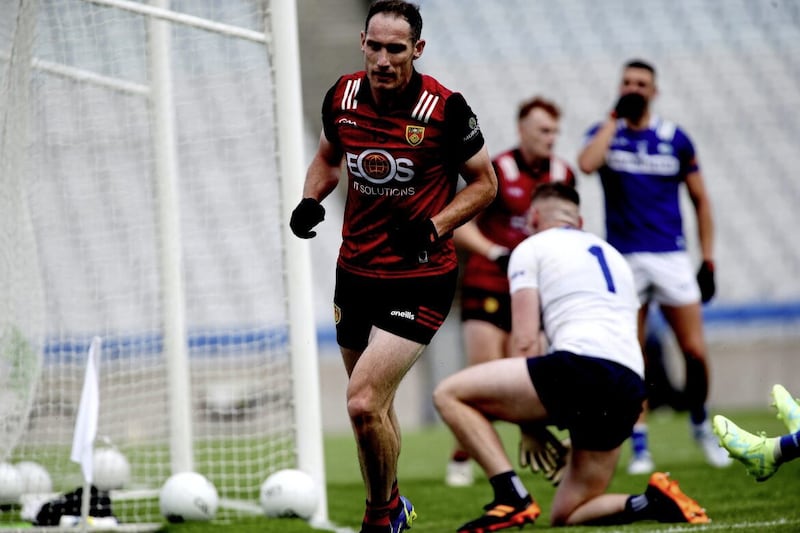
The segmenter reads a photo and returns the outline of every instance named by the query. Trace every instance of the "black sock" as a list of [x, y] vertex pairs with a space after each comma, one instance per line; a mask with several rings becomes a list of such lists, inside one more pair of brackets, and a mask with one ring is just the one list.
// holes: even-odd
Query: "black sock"
[[624, 510], [617, 513], [587, 522], [585, 525], [603, 526], [628, 524], [637, 521], [651, 519], [648, 514], [649, 500], [645, 494], [639, 495], [630, 495], [626, 501]]
[[530, 495], [515, 472], [512, 470], [494, 476], [489, 480], [494, 490], [495, 502], [510, 503], [516, 504], [532, 500]]
[[707, 400], [708, 392], [708, 371], [704, 361], [691, 357], [686, 357], [686, 374], [685, 395], [691, 418], [694, 424], [701, 424], [706, 418], [705, 404]]

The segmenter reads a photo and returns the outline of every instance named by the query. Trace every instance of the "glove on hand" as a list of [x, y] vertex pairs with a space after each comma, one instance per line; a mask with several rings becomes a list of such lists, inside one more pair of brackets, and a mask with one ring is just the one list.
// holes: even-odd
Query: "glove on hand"
[[428, 263], [428, 255], [439, 236], [431, 219], [406, 221], [397, 223], [390, 231], [390, 242], [399, 254], [413, 261], [420, 263]]
[[707, 303], [714, 297], [716, 289], [714, 273], [714, 264], [710, 261], [703, 261], [697, 273], [697, 280], [700, 290], [702, 303]]
[[646, 105], [646, 100], [641, 94], [635, 93], [627, 93], [620, 97], [614, 109], [614, 116], [617, 118], [627, 119], [636, 124], [642, 117], [645, 111]]
[[561, 482], [569, 456], [570, 444], [568, 439], [561, 441], [543, 425], [539, 424], [520, 426], [521, 436], [519, 447], [519, 463], [521, 467], [529, 466], [534, 474], [542, 472], [546, 479], [556, 486]]
[[290, 222], [290, 227], [293, 233], [298, 237], [305, 239], [313, 238], [318, 233], [310, 230], [319, 223], [324, 220], [325, 210], [323, 206], [316, 200], [312, 198], [303, 198], [296, 208], [292, 211]]
[[504, 273], [507, 274], [511, 250], [498, 244], [494, 244], [489, 250], [486, 257], [497, 264]]

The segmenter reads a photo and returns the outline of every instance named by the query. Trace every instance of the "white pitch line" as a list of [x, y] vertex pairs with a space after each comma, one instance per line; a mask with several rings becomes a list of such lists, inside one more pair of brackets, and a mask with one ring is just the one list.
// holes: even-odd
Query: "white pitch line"
[[[722, 531], [739, 530], [756, 531], [766, 527], [779, 526], [800, 525], [800, 519], [791, 519], [782, 518], [777, 520], [753, 522], [725, 523], [716, 523], [712, 522], [708, 524], [692, 525], [691, 532], [704, 531]], [[667, 527], [655, 529], [648, 529], [648, 533], [673, 533], [689, 531], [688, 524], [676, 524]], [[613, 529], [606, 533], [625, 533], [628, 529]]]

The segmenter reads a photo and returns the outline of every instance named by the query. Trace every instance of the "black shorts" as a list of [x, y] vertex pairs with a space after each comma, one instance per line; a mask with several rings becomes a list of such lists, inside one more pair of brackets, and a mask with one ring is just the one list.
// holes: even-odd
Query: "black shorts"
[[561, 428], [569, 430], [573, 446], [584, 450], [605, 451], [614, 449], [628, 438], [641, 411], [645, 393], [645, 382], [632, 370], [618, 363], [600, 358], [577, 355], [563, 350], [542, 356], [528, 358], [528, 371], [534, 386], [549, 416], [551, 422]]
[[461, 294], [461, 321], [478, 320], [490, 323], [507, 332], [511, 332], [511, 298], [508, 292], [498, 292], [470, 287], [462, 287]]
[[334, 311], [338, 344], [345, 348], [361, 351], [365, 349], [373, 326], [421, 344], [429, 344], [449, 313], [455, 293], [458, 273], [456, 269], [446, 274], [411, 278], [387, 279], [372, 278], [354, 274], [337, 266], [334, 299]]

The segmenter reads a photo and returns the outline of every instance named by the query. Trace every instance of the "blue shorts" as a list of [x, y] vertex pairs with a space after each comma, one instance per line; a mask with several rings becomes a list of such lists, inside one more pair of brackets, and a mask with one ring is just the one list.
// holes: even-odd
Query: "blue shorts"
[[620, 445], [630, 436], [633, 426], [642, 410], [642, 403], [645, 398], [645, 383], [634, 371], [620, 364], [601, 358], [578, 355], [564, 351], [558, 351], [547, 355], [527, 358], [528, 371], [534, 386], [549, 416], [549, 421], [560, 428], [569, 430], [573, 447], [587, 450], [602, 451], [612, 450]]
[[457, 268], [445, 274], [410, 278], [375, 278], [358, 275], [337, 266], [334, 299], [334, 314], [338, 344], [345, 348], [362, 351], [366, 348], [371, 330], [373, 326], [421, 344], [429, 344], [449, 313], [455, 294], [458, 276]]

